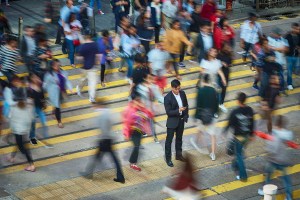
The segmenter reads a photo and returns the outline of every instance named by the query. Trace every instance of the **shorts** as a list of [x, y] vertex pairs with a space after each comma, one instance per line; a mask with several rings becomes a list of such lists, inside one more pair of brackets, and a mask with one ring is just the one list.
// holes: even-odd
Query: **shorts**
[[213, 119], [212, 123], [208, 125], [204, 125], [200, 119], [197, 119], [196, 121], [197, 129], [202, 132], [204, 132], [210, 135], [210, 136], [214, 136], [217, 135], [216, 122], [218, 121], [215, 119]]

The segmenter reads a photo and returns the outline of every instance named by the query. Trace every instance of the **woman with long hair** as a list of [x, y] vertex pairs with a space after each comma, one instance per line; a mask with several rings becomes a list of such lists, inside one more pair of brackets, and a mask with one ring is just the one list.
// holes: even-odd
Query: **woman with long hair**
[[60, 61], [56, 59], [54, 59], [51, 64], [51, 66], [50, 71], [45, 74], [43, 87], [48, 93], [50, 103], [54, 108], [53, 113], [55, 116], [58, 123], [58, 128], [63, 128], [63, 125], [61, 119], [61, 103], [63, 99], [66, 96], [68, 88], [71, 92], [72, 91], [72, 87], [71, 83], [68, 79], [67, 73], [66, 72], [61, 70], [60, 65]]

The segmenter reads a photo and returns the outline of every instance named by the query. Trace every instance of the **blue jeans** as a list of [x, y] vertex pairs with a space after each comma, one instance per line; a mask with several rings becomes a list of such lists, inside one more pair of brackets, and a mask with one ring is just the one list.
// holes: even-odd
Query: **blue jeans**
[[66, 39], [66, 43], [68, 51], [68, 53], [71, 65], [74, 64], [74, 57], [75, 51], [75, 47], [73, 43], [73, 40]]
[[3, 108], [2, 113], [3, 111], [3, 116], [7, 118], [9, 117], [10, 108], [9, 104], [5, 101], [4, 100]]
[[[96, 0], [97, 6], [98, 10], [101, 10], [101, 4], [100, 0]], [[90, 0], [90, 7], [93, 8], [94, 8], [94, 2], [95, 0]]]
[[[43, 131], [42, 132], [44, 138], [48, 138], [49, 137], [48, 132], [48, 128], [46, 124], [46, 116], [42, 109], [37, 107], [35, 107], [35, 112], [39, 118], [41, 122]], [[35, 127], [36, 123], [36, 119], [34, 119], [31, 126], [30, 134], [29, 138], [31, 139], [36, 137], [35, 131], [36, 129]]]
[[287, 85], [291, 85], [293, 84], [292, 79], [292, 77], [293, 69], [296, 68], [299, 63], [299, 58], [297, 57], [287, 57]]
[[127, 74], [127, 78], [132, 78], [133, 69], [134, 61], [132, 58], [125, 58], [125, 60], [127, 63], [128, 67]]
[[269, 184], [271, 180], [271, 177], [273, 173], [274, 169], [281, 171], [282, 175], [282, 179], [284, 183], [286, 195], [286, 199], [288, 200], [292, 200], [292, 188], [291, 181], [289, 176], [286, 172], [286, 166], [277, 164], [275, 163], [270, 162], [268, 167], [266, 169], [266, 177], [265, 184]]
[[269, 79], [270, 77], [267, 73], [263, 72], [262, 71], [261, 78], [261, 83], [259, 91], [259, 96], [263, 98], [264, 96], [265, 98], [265, 95], [266, 89], [269, 83]]
[[242, 142], [237, 139], [234, 139], [235, 145], [235, 154], [236, 158], [232, 161], [232, 166], [235, 172], [238, 173], [239, 173], [240, 179], [243, 180], [247, 179], [247, 174], [244, 162], [243, 147], [244, 149], [245, 142]]

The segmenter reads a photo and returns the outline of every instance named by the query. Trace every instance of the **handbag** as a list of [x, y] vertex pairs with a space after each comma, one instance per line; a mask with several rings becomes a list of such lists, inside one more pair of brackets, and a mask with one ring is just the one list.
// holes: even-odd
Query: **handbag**
[[231, 138], [227, 143], [226, 149], [227, 155], [231, 156], [234, 155], [235, 151], [235, 143], [234, 138]]
[[79, 39], [75, 39], [74, 41], [73, 39], [73, 45], [76, 47], [80, 45], [80, 40]]

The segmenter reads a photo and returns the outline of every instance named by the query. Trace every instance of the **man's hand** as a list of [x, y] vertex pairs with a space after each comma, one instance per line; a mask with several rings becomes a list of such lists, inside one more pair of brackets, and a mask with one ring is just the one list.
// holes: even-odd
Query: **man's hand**
[[181, 112], [187, 109], [185, 108], [187, 107], [181, 107], [180, 109], [179, 107], [179, 112]]

